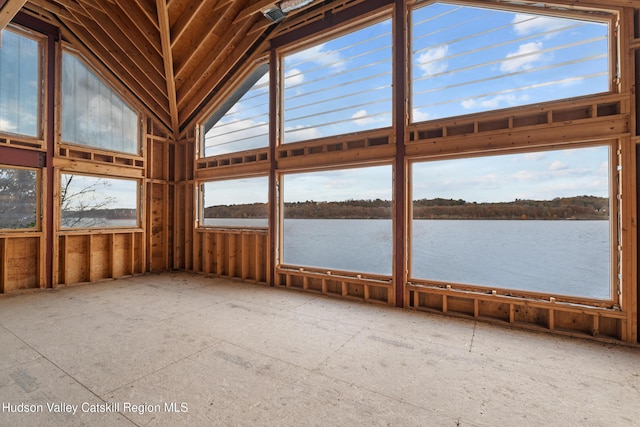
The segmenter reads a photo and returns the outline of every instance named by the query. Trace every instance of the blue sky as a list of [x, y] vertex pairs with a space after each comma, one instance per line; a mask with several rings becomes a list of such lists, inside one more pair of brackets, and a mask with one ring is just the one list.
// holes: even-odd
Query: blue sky
[[[89, 189], [88, 195], [82, 198], [82, 203], [92, 203], [101, 204], [107, 200], [112, 202], [102, 208], [124, 208], [133, 209], [138, 207], [138, 181], [129, 179], [120, 179], [101, 177], [96, 177], [73, 174], [74, 175], [62, 174], [61, 182], [64, 184], [69, 176], [73, 176], [69, 189], [70, 194], [77, 194], [84, 190]], [[71, 203], [69, 209], [73, 210], [79, 207], [77, 203]]]
[[[608, 27], [605, 23], [440, 3], [415, 8], [411, 17], [413, 24], [411, 54], [411, 111], [413, 121], [423, 121], [609, 91]], [[285, 143], [390, 126], [391, 122], [391, 20], [385, 20], [349, 34], [322, 42], [285, 56], [283, 72], [285, 76], [284, 113]], [[415, 198], [432, 197], [460, 198], [470, 201], [508, 201], [518, 198], [545, 199], [586, 194], [608, 196], [608, 147], [600, 147], [448, 161], [422, 163], [413, 168]], [[391, 167], [287, 175], [285, 200], [341, 200], [347, 198], [391, 198]], [[237, 130], [245, 128], [248, 137], [261, 130], [261, 146], [266, 146], [267, 81], [262, 79], [250, 98], [254, 104], [240, 102], [231, 109], [238, 121], [228, 126]]]
[[323, 136], [330, 136], [392, 126], [392, 27], [390, 18], [356, 31], [285, 56], [284, 63], [284, 142], [288, 143]]
[[572, 149], [534, 152], [523, 154], [514, 154], [414, 163], [413, 168], [413, 199], [434, 198], [461, 199], [471, 202], [508, 202], [517, 199], [549, 200], [558, 197], [568, 197], [586, 195], [609, 197], [609, 148], [605, 146]]
[[37, 137], [39, 132], [38, 123], [39, 100], [38, 95], [40, 86], [38, 82], [39, 76], [39, 64], [38, 60], [40, 51], [38, 42], [8, 30], [2, 30], [0, 34], [0, 131]]
[[608, 25], [586, 21], [437, 3], [416, 9], [411, 16], [414, 23], [412, 35], [412, 110], [414, 121], [427, 120], [577, 96], [609, 90], [608, 67]]

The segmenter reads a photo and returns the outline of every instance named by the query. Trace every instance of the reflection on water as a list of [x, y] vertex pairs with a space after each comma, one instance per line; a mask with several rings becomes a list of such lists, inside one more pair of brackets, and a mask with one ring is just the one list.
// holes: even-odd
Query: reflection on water
[[[483, 286], [604, 299], [610, 298], [611, 258], [608, 221], [514, 221], [492, 220], [414, 220], [412, 224], [412, 264], [410, 268], [414, 278], [483, 285]], [[392, 220], [315, 219], [284, 219], [284, 263], [289, 264], [388, 275], [392, 275]], [[266, 220], [242, 220], [242, 224], [236, 224], [224, 219], [227, 225], [253, 225], [266, 226]]]
[[419, 220], [413, 222], [413, 276], [419, 278], [486, 285], [502, 288], [537, 291], [546, 293], [608, 299], [610, 295], [610, 249], [608, 221], [465, 221], [444, 220], [440, 221]]

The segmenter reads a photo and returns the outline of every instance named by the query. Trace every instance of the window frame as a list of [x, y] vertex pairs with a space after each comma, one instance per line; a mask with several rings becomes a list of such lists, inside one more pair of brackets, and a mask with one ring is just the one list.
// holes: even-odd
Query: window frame
[[[394, 127], [397, 110], [396, 92], [393, 88], [396, 79], [397, 67], [395, 63], [395, 54], [396, 44], [395, 29], [397, 24], [393, 12], [393, 4], [384, 6], [373, 12], [366, 18], [359, 17], [340, 24], [333, 24], [321, 31], [320, 35], [314, 34], [301, 38], [276, 48], [277, 66], [277, 135], [275, 139], [275, 147], [280, 148], [302, 143], [318, 140], [340, 139], [350, 135], [371, 133]], [[391, 125], [377, 128], [320, 137], [289, 142], [284, 142], [285, 124], [284, 112], [285, 108], [285, 84], [285, 69], [284, 65], [285, 57], [313, 47], [317, 45], [361, 30], [388, 20], [390, 21], [391, 29], [391, 94]]]
[[45, 114], [44, 109], [45, 107], [44, 102], [45, 98], [46, 76], [45, 70], [46, 64], [46, 57], [45, 53], [47, 42], [47, 35], [41, 33], [30, 29], [18, 24], [9, 23], [4, 29], [0, 30], [0, 38], [2, 31], [8, 31], [19, 36], [27, 38], [34, 41], [38, 44], [38, 75], [37, 102], [38, 106], [37, 111], [37, 135], [30, 135], [12, 132], [0, 129], [0, 135], [14, 135], [22, 139], [37, 140], [44, 144], [44, 122]]
[[[269, 229], [269, 216], [270, 212], [269, 189], [269, 174], [252, 174], [250, 175], [227, 176], [216, 179], [208, 179], [198, 180], [195, 185], [196, 215], [196, 228], [202, 230], [236, 230], [243, 229], [250, 230], [265, 231]], [[268, 223], [264, 226], [254, 225], [205, 225], [206, 218], [204, 214], [205, 205], [204, 200], [205, 195], [204, 186], [208, 183], [250, 179], [253, 178], [267, 178], [265, 200], [266, 198], [267, 218], [264, 220]]]
[[[199, 139], [196, 143], [197, 148], [196, 159], [204, 159], [230, 155], [234, 153], [255, 151], [265, 149], [269, 147], [271, 139], [270, 131], [267, 135], [267, 144], [262, 147], [217, 154], [206, 155], [206, 146], [205, 146], [207, 127], [211, 124], [210, 130], [225, 116], [227, 112], [237, 104], [247, 92], [249, 92], [258, 81], [265, 75], [269, 76], [270, 72], [270, 64], [265, 57], [260, 61], [260, 63], [252, 67], [238, 78], [235, 84], [228, 88], [227, 92], [221, 97], [221, 101], [216, 103], [203, 117], [202, 122], [196, 125], [199, 132]], [[269, 104], [266, 113], [268, 119], [267, 126], [270, 129], [271, 117], [271, 109]], [[267, 94], [270, 104], [271, 90], [273, 86], [270, 81], [267, 90]], [[261, 73], [263, 67], [266, 67], [266, 73]]]
[[[58, 87], [57, 94], [60, 101], [60, 108], [56, 109], [57, 119], [56, 121], [58, 129], [57, 145], [98, 152], [111, 153], [115, 153], [140, 158], [144, 157], [144, 141], [143, 134], [144, 130], [143, 121], [143, 114], [141, 110], [131, 99], [130, 95], [118, 88], [95, 67], [92, 64], [84, 55], [67, 43], [63, 43], [59, 54], [57, 71], [58, 77]], [[133, 152], [111, 149], [69, 141], [63, 140], [63, 111], [62, 104], [64, 95], [63, 90], [63, 58], [65, 54], [71, 55], [83, 65], [125, 105], [133, 111], [136, 117], [136, 153]]]
[[[308, 268], [314, 270], [339, 271], [356, 274], [357, 273], [367, 277], [392, 278], [397, 267], [395, 263], [394, 247], [393, 243], [396, 237], [396, 220], [394, 210], [395, 200], [396, 196], [394, 187], [395, 173], [395, 164], [391, 161], [382, 161], [380, 162], [367, 162], [339, 165], [289, 170], [279, 170], [276, 175], [277, 212], [276, 225], [277, 233], [276, 246], [276, 268]], [[286, 192], [285, 177], [289, 175], [297, 175], [311, 173], [334, 172], [340, 170], [347, 170], [362, 169], [385, 166], [390, 168], [391, 180], [389, 183], [391, 194], [391, 201], [392, 205], [390, 218], [391, 224], [391, 257], [389, 261], [391, 270], [388, 274], [384, 274], [360, 271], [356, 269], [350, 270], [343, 270], [332, 267], [291, 264], [285, 262], [284, 257], [284, 247], [285, 243], [284, 234], [285, 208], [285, 196]]]
[[[587, 97], [620, 93], [620, 47], [618, 26], [620, 10], [614, 7], [608, 8], [583, 7], [569, 9], [557, 4], [553, 4], [541, 7], [534, 4], [528, 5], [506, 4], [499, 1], [487, 0], [486, 3], [472, 0], [419, 0], [408, 6], [406, 22], [407, 26], [407, 106], [407, 121], [410, 126], [415, 124], [453, 119], [481, 114], [498, 113], [514, 109], [532, 107], [536, 105], [570, 101], [574, 99], [583, 99]], [[413, 120], [414, 97], [413, 90], [413, 28], [412, 15], [414, 10], [431, 5], [436, 3], [442, 3], [482, 9], [493, 9], [499, 11], [533, 14], [553, 18], [562, 18], [601, 23], [606, 23], [608, 27], [608, 49], [609, 57], [608, 70], [609, 78], [607, 91], [531, 103], [520, 105], [497, 108], [423, 120]], [[595, 14], [601, 14], [600, 19], [595, 18]]]
[[[79, 232], [83, 233], [104, 230], [112, 231], [117, 230], [142, 230], [144, 223], [144, 210], [145, 206], [144, 199], [144, 179], [130, 176], [119, 176], [100, 174], [95, 174], [81, 171], [66, 169], [60, 169], [56, 174], [56, 192], [59, 192], [55, 205], [57, 211], [54, 215], [57, 224], [58, 232], [68, 233], [69, 232]], [[63, 226], [63, 220], [62, 218], [63, 212], [61, 195], [62, 181], [62, 175], [76, 175], [86, 177], [110, 180], [131, 181], [136, 183], [136, 224], [127, 226], [89, 226], [67, 227]]]
[[0, 234], [26, 233], [37, 232], [42, 232], [43, 214], [43, 193], [42, 189], [44, 188], [43, 178], [45, 174], [41, 168], [0, 164], [0, 168], [5, 169], [12, 169], [33, 171], [36, 174], [35, 179], [35, 223], [34, 227], [24, 228], [0, 228]]
[[[619, 307], [621, 283], [618, 278], [621, 266], [622, 254], [619, 248], [621, 244], [621, 214], [619, 178], [620, 155], [619, 150], [621, 144], [616, 138], [603, 141], [580, 143], [550, 144], [533, 148], [517, 149], [503, 149], [477, 153], [451, 154], [435, 157], [427, 156], [407, 157], [407, 195], [407, 259], [407, 284], [421, 284], [463, 292], [482, 293], [494, 293], [498, 295], [534, 300], [546, 300], [603, 307]], [[559, 151], [593, 147], [607, 147], [609, 152], [608, 169], [609, 209], [609, 288], [610, 298], [600, 298], [509, 288], [501, 288], [495, 286], [444, 281], [415, 277], [413, 273], [413, 249], [414, 245], [413, 226], [413, 209], [414, 191], [413, 166], [418, 163], [423, 163], [461, 159], [491, 157], [498, 157], [502, 155], [519, 154]]]

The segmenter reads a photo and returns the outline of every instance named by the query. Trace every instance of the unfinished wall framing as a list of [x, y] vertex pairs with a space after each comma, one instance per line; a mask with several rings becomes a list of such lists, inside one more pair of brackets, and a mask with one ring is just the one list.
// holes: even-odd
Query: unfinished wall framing
[[[631, 89], [634, 85], [634, 69], [633, 10], [607, 3], [607, 8], [617, 14], [621, 25], [619, 62], [623, 78], [616, 80], [614, 92], [450, 118], [411, 123], [400, 118], [391, 128], [282, 144], [276, 127], [272, 130], [271, 149], [252, 150], [196, 159], [196, 175], [203, 181], [267, 172], [267, 166], [277, 178], [283, 173], [380, 164], [395, 162], [395, 179], [406, 183], [407, 176], [398, 176], [398, 166], [420, 159], [439, 159], [502, 153], [529, 152], [594, 144], [612, 144], [614, 155], [621, 159], [619, 178], [611, 178], [623, 188], [635, 188], [635, 142], [629, 138], [636, 132], [635, 117], [636, 106]], [[272, 285], [344, 298], [352, 298], [533, 329], [610, 341], [637, 342], [637, 267], [636, 258], [637, 232], [635, 224], [637, 198], [634, 190], [630, 193], [622, 189], [621, 221], [619, 225], [623, 235], [620, 245], [623, 275], [621, 297], [601, 301], [544, 294], [487, 289], [453, 283], [440, 283], [412, 278], [406, 272], [410, 253], [403, 253], [394, 263], [392, 276], [379, 276], [357, 272], [284, 264], [274, 251], [282, 237], [280, 218], [275, 219], [276, 227], [268, 230], [275, 242], [268, 259], [274, 267]], [[401, 2], [378, 2], [374, 5], [353, 5], [351, 11], [333, 16], [330, 25], [320, 14], [307, 22], [302, 21], [272, 38], [272, 62], [282, 46], [290, 48], [306, 38], [318, 39], [318, 32], [342, 21], [349, 22], [357, 15], [360, 22], [380, 14], [389, 3], [403, 9]], [[229, 250], [227, 260], [219, 259], [220, 251], [214, 251], [227, 237], [202, 238], [203, 233], [212, 233], [199, 228], [196, 233], [195, 258], [202, 257], [193, 269], [211, 274], [240, 277], [240, 273], [229, 274], [227, 267], [238, 255]], [[398, 207], [403, 221], [395, 220], [396, 256], [406, 243], [411, 220], [409, 207]], [[280, 216], [282, 200], [275, 196], [269, 201], [277, 207], [270, 212]], [[271, 115], [278, 117], [281, 100], [277, 95], [272, 103]], [[407, 200], [405, 183], [395, 190]], [[558, 2], [559, 10], [566, 5], [570, 9], [574, 2]], [[279, 83], [273, 82], [272, 91], [279, 91]], [[406, 35], [396, 28], [398, 40]], [[406, 12], [396, 9], [398, 16], [407, 16]], [[397, 73], [404, 73], [405, 66], [400, 66]], [[395, 103], [398, 112], [402, 103]]]
[[[638, 67], [640, 55], [639, 6], [627, 0], [598, 1], [556, 0], [550, 3], [456, 0], [453, 5], [573, 18], [612, 24], [609, 42], [609, 89], [588, 94], [477, 111], [469, 114], [435, 115], [438, 105], [427, 115], [411, 105], [415, 74], [427, 82], [453, 71], [424, 63], [412, 65], [422, 52], [424, 61], [440, 62], [447, 49], [434, 52], [412, 45], [412, 11], [443, 2], [395, 0], [315, 2], [276, 25], [265, 22], [256, 3], [234, 1], [214, 9], [209, 19], [222, 14], [221, 22], [207, 29], [206, 45], [190, 53], [189, 12], [181, 1], [147, 8], [134, 1], [129, 9], [120, 4], [95, 5], [85, 0], [56, 2], [28, 1], [13, 23], [43, 35], [41, 136], [24, 136], [0, 129], [0, 166], [35, 169], [40, 177], [37, 225], [29, 229], [0, 229], [0, 293], [92, 282], [154, 272], [185, 270], [326, 295], [611, 342], [638, 343], [639, 307], [637, 242], [638, 178]], [[611, 298], [590, 298], [414, 277], [412, 270], [412, 165], [416, 163], [593, 146], [609, 146], [613, 160], [609, 163], [612, 231]], [[283, 178], [289, 174], [362, 168], [389, 164], [391, 172], [391, 273], [383, 274], [287, 263], [282, 259], [284, 224]], [[289, 112], [285, 92], [295, 66], [284, 62], [302, 46], [331, 59], [322, 47], [334, 39], [385, 21], [391, 46], [378, 46], [388, 54], [389, 69], [373, 74], [390, 76], [381, 98], [389, 98], [389, 111], [373, 111], [368, 102], [348, 104], [342, 94], [341, 117], [315, 126], [301, 120], [304, 137], [290, 138], [286, 134], [297, 127], [295, 120], [314, 116], [301, 107], [298, 116]], [[135, 153], [68, 143], [62, 139], [62, 44], [84, 58], [102, 82], [114, 90], [138, 114], [140, 151]], [[203, 124], [267, 57], [269, 62], [268, 123], [252, 123], [267, 128], [268, 142], [262, 146], [204, 157]], [[139, 185], [135, 225], [111, 227], [64, 227], [61, 220], [62, 178], [66, 173], [126, 180]], [[204, 226], [201, 188], [206, 183], [257, 176], [268, 177], [268, 226]], [[316, 128], [337, 126], [349, 121], [372, 128], [353, 128], [325, 136]], [[143, 44], [137, 44], [124, 33], [126, 25], [115, 21], [113, 15], [129, 23]], [[333, 59], [337, 73], [348, 73], [345, 58]], [[423, 89], [423, 93], [442, 93], [456, 84]], [[478, 50], [484, 52], [499, 49], [496, 43]], [[513, 65], [504, 74], [524, 72]], [[202, 15], [197, 21], [202, 29], [206, 20]], [[552, 56], [557, 46], [541, 53]], [[157, 28], [168, 33], [155, 38]], [[495, 59], [494, 69], [504, 65]]]

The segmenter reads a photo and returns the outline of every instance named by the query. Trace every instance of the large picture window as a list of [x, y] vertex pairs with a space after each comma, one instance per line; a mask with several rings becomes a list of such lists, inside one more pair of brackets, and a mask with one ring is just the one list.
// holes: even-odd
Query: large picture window
[[40, 175], [37, 170], [20, 168], [4, 167], [0, 167], [0, 229], [21, 229], [36, 228], [38, 224], [38, 203], [39, 197], [38, 184]]
[[573, 18], [537, 14], [534, 7], [528, 13], [437, 2], [414, 8], [411, 15], [411, 47], [412, 121], [416, 122], [561, 99], [609, 91], [611, 81], [608, 21], [587, 20], [586, 15], [577, 15]]
[[61, 224], [63, 228], [127, 228], [139, 226], [139, 211], [140, 201], [138, 180], [82, 175], [78, 174], [62, 173], [61, 178], [60, 198]]
[[268, 177], [251, 177], [245, 178], [206, 182], [201, 185], [202, 197], [202, 226], [219, 227], [268, 227]]
[[284, 142], [288, 143], [391, 126], [392, 114], [392, 30], [391, 18], [381, 22], [285, 56], [284, 61]]
[[4, 132], [36, 137], [40, 137], [40, 95], [42, 86], [40, 72], [41, 45], [38, 41], [17, 33], [4, 29], [0, 33], [0, 132]]
[[256, 69], [238, 89], [226, 100], [206, 122], [204, 126], [204, 136], [203, 157], [207, 157], [217, 155], [265, 147], [269, 146], [269, 81], [268, 64], [264, 64]]
[[392, 166], [375, 166], [350, 169], [290, 174], [284, 175], [284, 207], [283, 262], [287, 264], [389, 275], [392, 270]]
[[449, 160], [418, 162], [412, 165], [412, 186], [413, 214], [411, 244], [411, 277], [455, 283], [492, 286], [505, 289], [515, 289], [541, 293], [604, 299], [611, 299], [611, 237], [610, 150], [608, 146], [593, 147]]
[[138, 119], [136, 112], [132, 109], [112, 90], [82, 62], [72, 54], [64, 51], [62, 65], [62, 138], [64, 142], [72, 143], [110, 151], [116, 151], [134, 154], [138, 154], [139, 150]]

